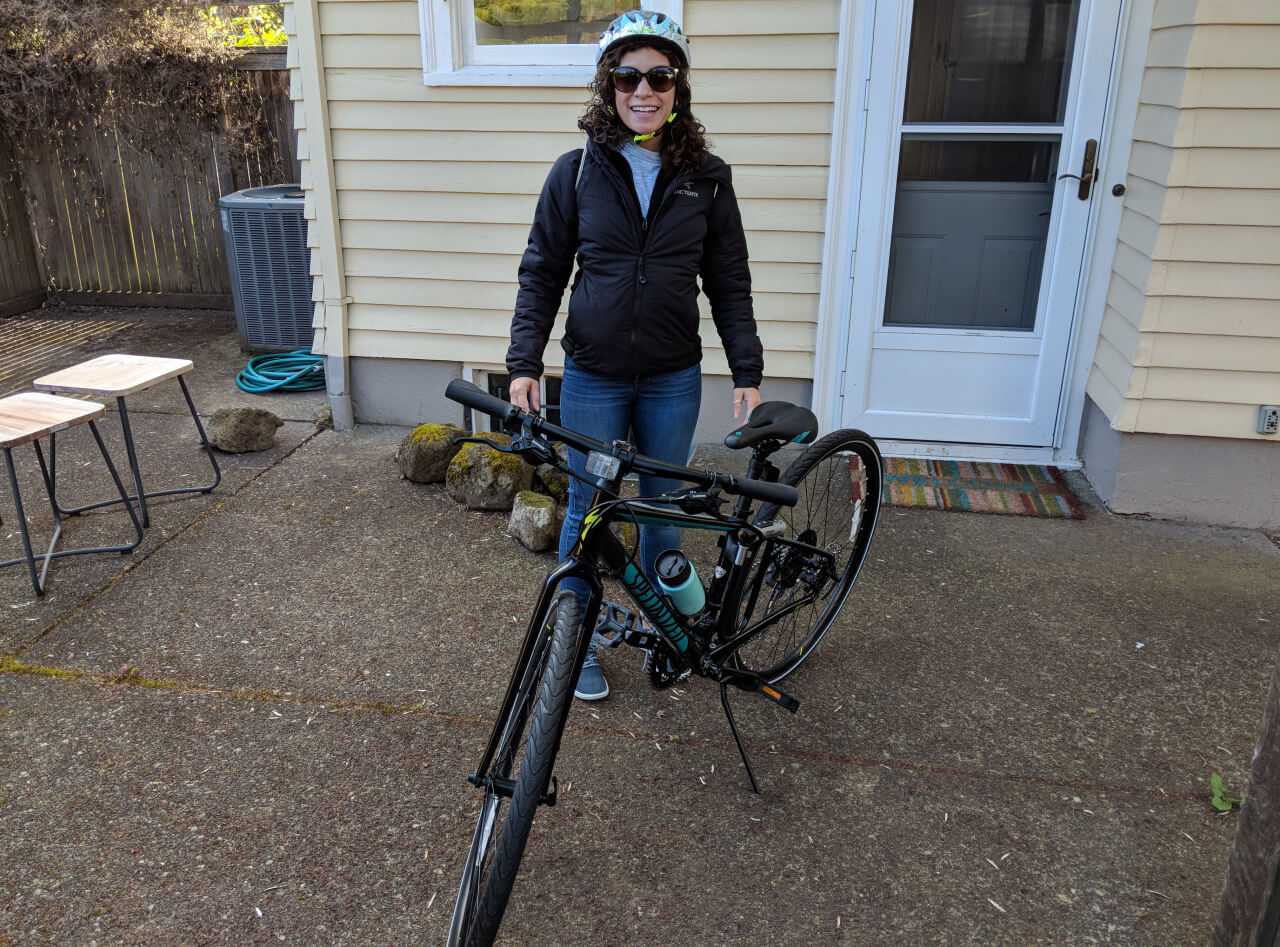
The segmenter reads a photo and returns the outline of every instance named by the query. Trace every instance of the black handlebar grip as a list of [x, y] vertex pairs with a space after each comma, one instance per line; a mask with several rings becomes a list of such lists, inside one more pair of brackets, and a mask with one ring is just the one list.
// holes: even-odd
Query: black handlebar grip
[[789, 485], [742, 478], [735, 481], [736, 490], [739, 494], [766, 502], [788, 507], [794, 507], [799, 501], [799, 491], [794, 487]]
[[491, 395], [472, 383], [461, 379], [453, 379], [448, 383], [445, 394], [447, 398], [492, 417], [503, 427], [518, 416], [520, 409], [510, 403]]

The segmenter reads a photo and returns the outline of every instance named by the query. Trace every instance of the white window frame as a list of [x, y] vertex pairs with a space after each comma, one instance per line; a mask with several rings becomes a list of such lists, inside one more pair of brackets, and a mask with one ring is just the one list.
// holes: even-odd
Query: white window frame
[[[594, 71], [596, 47], [592, 44], [520, 44], [480, 47], [476, 43], [473, 0], [418, 0], [425, 85], [499, 86], [516, 84], [524, 86], [581, 87], [590, 84]], [[647, 0], [644, 8], [665, 13], [682, 23], [684, 0]]]

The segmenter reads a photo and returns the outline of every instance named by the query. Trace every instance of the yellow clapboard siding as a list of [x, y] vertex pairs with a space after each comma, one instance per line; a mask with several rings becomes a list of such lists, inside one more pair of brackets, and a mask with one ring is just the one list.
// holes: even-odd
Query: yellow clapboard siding
[[[330, 104], [330, 122], [333, 129], [513, 132], [542, 133], [550, 129], [572, 130], [582, 110], [581, 105], [521, 102], [515, 107], [509, 102], [486, 104], [467, 102], [373, 102], [337, 101]], [[696, 115], [712, 134], [829, 134], [832, 127], [832, 106], [818, 103], [792, 103], [785, 107], [762, 107], [756, 102], [699, 106]]]
[[1280, 263], [1280, 219], [1275, 227], [1245, 227], [1166, 224], [1160, 227], [1152, 258], [1158, 260], [1269, 264]]
[[1167, 188], [1160, 218], [1163, 222], [1177, 224], [1207, 224], [1257, 226], [1276, 226], [1280, 221], [1280, 190], [1238, 189], [1197, 187]]
[[1211, 108], [1234, 109], [1271, 109], [1280, 101], [1280, 69], [1196, 69], [1152, 68], [1145, 71], [1141, 93], [1141, 101], [1150, 104], [1192, 109]]
[[1262, 300], [1280, 300], [1280, 265], [1231, 264], [1188, 262], [1161, 262], [1153, 262], [1147, 295], [1157, 295], [1240, 298]]
[[[509, 195], [374, 191], [340, 191], [339, 196], [339, 213], [344, 220], [389, 220], [527, 224], [532, 220], [537, 200], [531, 195]], [[739, 199], [744, 226], [750, 229], [792, 230], [814, 232], [822, 231], [825, 202], [819, 201]]]
[[[347, 276], [402, 278], [418, 278], [510, 284], [515, 280], [521, 258], [519, 254], [455, 253], [375, 250], [349, 250], [343, 255]], [[756, 261], [751, 265], [752, 287], [756, 292], [819, 293], [819, 267], [813, 264], [769, 263]]]
[[1274, 56], [1280, 34], [1280, 27], [1237, 24], [1210, 24], [1198, 26], [1179, 26], [1153, 31], [1148, 50], [1147, 67], [1219, 68], [1272, 68], [1275, 64]]
[[[452, 223], [409, 221], [378, 221], [344, 220], [341, 228], [344, 248], [436, 251], [520, 254], [527, 244], [529, 224]], [[747, 237], [751, 262], [792, 262], [820, 264], [822, 255], [822, 234], [748, 231]]]
[[694, 63], [698, 64], [699, 44], [703, 37], [712, 35], [725, 36], [836, 33], [839, 27], [839, 0], [786, 0], [785, 5], [763, 2], [743, 2], [739, 0], [693, 0], [686, 4], [684, 26], [694, 45]]
[[1276, 373], [1280, 362], [1280, 337], [1265, 339], [1183, 334], [1148, 333], [1150, 349], [1150, 366], [1156, 367], [1229, 370], [1268, 373]]
[[1248, 372], [1197, 368], [1192, 370], [1156, 367], [1147, 372], [1143, 393], [1144, 398], [1237, 404], [1280, 404], [1280, 372]]
[[1116, 430], [1126, 430], [1123, 426], [1126, 407], [1130, 404], [1123, 395], [1099, 368], [1095, 361], [1092, 367], [1086, 386], [1086, 393], [1095, 403]]
[[1227, 149], [1280, 148], [1280, 124], [1272, 110], [1253, 108], [1219, 109], [1206, 108], [1194, 109], [1184, 107], [1144, 104], [1139, 107], [1134, 133], [1135, 139], [1177, 148], [1206, 148]]
[[1155, 6], [1152, 23], [1153, 29], [1185, 25], [1225, 23], [1240, 23], [1255, 24], [1280, 23], [1280, 8], [1271, 0], [1158, 0]]
[[1202, 187], [1256, 189], [1280, 189], [1280, 149], [1249, 149], [1203, 148], [1173, 149], [1148, 142], [1135, 141], [1131, 153], [1130, 173], [1169, 187]]
[[1133, 368], [1128, 357], [1109, 340], [1105, 334], [1099, 338], [1094, 358], [1094, 369], [1105, 377], [1110, 385], [1125, 398], [1134, 397], [1141, 392], [1135, 393], [1133, 389], [1136, 373], [1142, 370]]
[[[476, 193], [538, 195], [551, 166], [524, 162], [474, 161], [470, 162], [336, 161], [335, 176], [338, 188], [343, 190], [436, 191]], [[820, 200], [825, 199], [828, 169], [824, 167], [782, 167], [766, 168], [749, 166], [733, 171], [734, 187], [739, 197], [772, 199], [793, 198]]]
[[1143, 326], [1144, 315], [1148, 310], [1150, 301], [1141, 288], [1135, 286], [1118, 273], [1113, 273], [1107, 296], [1108, 318], [1112, 315], [1125, 319], [1135, 331]]
[[[565, 103], [582, 108], [590, 97], [587, 88], [515, 86], [425, 86], [420, 68], [332, 68], [326, 69], [327, 87], [330, 101], [429, 102], [461, 102], [510, 103], [516, 94], [520, 102]], [[815, 102], [829, 103], [833, 102], [835, 74], [832, 69], [805, 69], [801, 70], [774, 70], [768, 74], [768, 103], [773, 104]], [[743, 102], [744, 90], [752, 87], [756, 79], [738, 70], [699, 69], [691, 78], [698, 112], [706, 104], [737, 104]]]
[[[696, 43], [703, 37], [712, 35], [725, 36], [834, 33], [838, 30], [839, 0], [787, 0], [785, 17], [780, 17], [775, 5], [763, 3], [745, 3], [740, 0], [698, 0], [688, 6], [683, 26]], [[364, 34], [419, 35], [418, 6], [411, 0], [351, 0], [344, 2], [325, 1], [320, 8], [321, 32], [327, 35], [359, 35]]]
[[354, 2], [334, 2], [328, 0], [320, 4], [319, 24], [323, 35], [354, 35], [371, 34], [419, 36], [420, 29], [418, 4], [412, 0], [358, 0]]
[[[445, 308], [493, 310], [513, 307], [517, 287], [514, 279], [508, 284], [442, 280], [351, 277], [347, 283], [348, 294], [355, 303], [372, 305], [411, 306], [423, 305]], [[817, 323], [817, 297], [809, 294], [757, 292], [753, 294], [754, 310], [757, 318], [763, 321], [806, 323]], [[710, 305], [705, 296], [699, 295], [699, 308], [705, 315], [710, 316]], [[561, 308], [567, 305], [568, 295], [566, 291]]]
[[366, 66], [383, 69], [396, 68], [422, 70], [422, 51], [419, 35], [332, 35], [322, 37], [323, 60], [327, 68], [360, 68]]
[[[375, 305], [352, 305], [348, 314], [350, 328], [364, 331], [433, 333], [448, 336], [481, 336], [509, 340], [512, 316], [509, 310], [461, 310], [437, 307], [391, 307]], [[816, 326], [771, 322], [757, 321], [757, 330], [766, 351], [813, 352]], [[719, 337], [713, 320], [705, 318], [700, 321], [699, 332], [706, 348], [719, 347]], [[549, 339], [557, 343], [564, 333], [565, 320], [562, 314], [557, 320]]]
[[1144, 400], [1136, 404], [1136, 417], [1132, 430], [1142, 433], [1253, 439], [1260, 440], [1265, 438], [1256, 432], [1257, 406], [1211, 403], [1188, 401]]
[[[1101, 338], [1106, 340], [1130, 365], [1137, 364], [1137, 357], [1141, 346], [1142, 334], [1138, 328], [1130, 322], [1128, 318], [1112, 307], [1107, 306], [1100, 332]], [[1109, 376], [1119, 384], [1121, 376], [1109, 372]]]
[[729, 36], [703, 35], [692, 38], [695, 69], [749, 69], [758, 74], [763, 70], [805, 69], [835, 69], [837, 53], [837, 38], [834, 34], [784, 35], [763, 36]]
[[[771, 70], [802, 69], [834, 69], [836, 62], [836, 36], [828, 34], [820, 35], [700, 37], [696, 40], [696, 68], [760, 71], [762, 65]], [[326, 35], [322, 40], [325, 65], [330, 68], [358, 68], [362, 66], [381, 68], [421, 68], [422, 61], [420, 41], [418, 35]]]
[[[481, 155], [486, 160], [524, 161], [550, 163], [566, 152], [582, 147], [583, 136], [575, 131], [534, 133], [522, 132], [465, 132], [362, 130], [336, 129], [332, 133], [333, 156], [337, 160], [390, 160], [465, 161]], [[829, 159], [830, 135], [754, 135], [716, 134], [710, 136], [712, 149], [732, 165], [752, 165], [768, 167], [777, 165], [810, 166], [824, 165]]]
[[[449, 336], [427, 333], [352, 330], [350, 334], [350, 354], [355, 357], [442, 360], [487, 365], [503, 365], [507, 344], [505, 339], [493, 337], [465, 336]], [[813, 355], [801, 352], [766, 353], [766, 391], [769, 379], [798, 378], [812, 378]], [[729, 373], [723, 351], [709, 346], [704, 352], [702, 367], [704, 375], [726, 377]], [[545, 358], [548, 369], [561, 369], [563, 364], [563, 353], [558, 346], [548, 346]]]
[[1143, 324], [1147, 328], [1164, 333], [1204, 334], [1209, 329], [1221, 336], [1261, 337], [1280, 338], [1280, 308], [1270, 301], [1249, 299], [1201, 298], [1193, 297], [1153, 297], [1148, 300], [1148, 312]]

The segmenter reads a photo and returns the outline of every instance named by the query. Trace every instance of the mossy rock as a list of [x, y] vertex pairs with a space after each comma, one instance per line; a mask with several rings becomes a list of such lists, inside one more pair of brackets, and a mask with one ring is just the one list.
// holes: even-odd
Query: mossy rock
[[569, 475], [551, 464], [543, 464], [536, 467], [534, 485], [536, 489], [550, 497], [557, 503], [563, 503], [567, 502], [569, 487]]
[[[468, 443], [462, 445], [448, 465], [445, 477], [446, 486], [450, 496], [470, 509], [481, 510], [511, 510], [517, 493], [531, 488], [534, 470], [517, 455], [502, 453], [484, 444]], [[506, 435], [495, 434], [484, 437], [503, 443], [510, 443]]]
[[552, 547], [558, 537], [556, 526], [556, 504], [551, 498], [530, 490], [518, 492], [515, 498], [509, 525], [509, 532], [524, 546], [532, 552], [542, 552]]
[[455, 425], [444, 423], [425, 423], [416, 427], [406, 436], [397, 449], [396, 457], [402, 477], [416, 483], [438, 483], [444, 481], [448, 467], [461, 446], [455, 441], [467, 432]]
[[628, 552], [634, 551], [638, 557], [637, 534], [637, 528], [634, 523], [626, 520], [618, 520], [611, 525], [612, 530]]

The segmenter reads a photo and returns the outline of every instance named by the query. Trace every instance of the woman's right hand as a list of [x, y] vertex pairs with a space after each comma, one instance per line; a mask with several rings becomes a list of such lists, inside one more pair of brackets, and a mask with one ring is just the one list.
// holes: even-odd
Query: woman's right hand
[[510, 403], [526, 411], [537, 413], [540, 409], [540, 387], [538, 378], [522, 377], [512, 381], [509, 386], [509, 399]]

